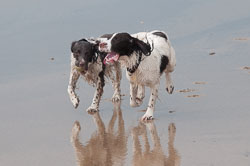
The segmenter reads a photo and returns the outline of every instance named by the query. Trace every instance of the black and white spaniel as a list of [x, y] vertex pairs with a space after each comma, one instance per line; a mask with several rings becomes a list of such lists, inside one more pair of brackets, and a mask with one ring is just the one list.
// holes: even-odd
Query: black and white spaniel
[[[98, 111], [99, 105], [103, 92], [103, 88], [105, 84], [105, 77], [111, 80], [114, 89], [114, 93], [111, 101], [118, 101], [121, 99], [120, 90], [121, 70], [119, 62], [117, 62], [110, 64], [104, 65], [103, 62], [104, 59], [107, 54], [106, 53], [102, 53], [98, 51], [98, 41], [91, 39], [80, 39], [82, 40], [72, 42], [71, 49], [71, 69], [69, 82], [68, 89], [69, 96], [72, 103], [75, 108], [77, 108], [79, 104], [79, 99], [75, 92], [76, 84], [81, 75], [90, 85], [96, 86], [96, 89], [92, 103], [87, 110], [89, 112], [94, 112]], [[109, 39], [108, 38], [110, 35], [104, 35], [101, 38]]]
[[146, 112], [142, 118], [142, 120], [149, 120], [153, 119], [153, 113], [155, 109], [155, 104], [158, 94], [158, 89], [160, 81], [160, 77], [164, 72], [166, 79], [166, 89], [168, 93], [173, 94], [174, 87], [171, 78], [170, 73], [173, 72], [176, 64], [175, 52], [172, 46], [166, 33], [162, 31], [153, 31], [151, 32], [142, 32], [135, 34], [131, 35], [127, 33], [117, 33], [113, 34], [111, 38], [103, 40], [99, 45], [99, 51], [109, 53], [104, 60], [105, 63], [113, 62], [117, 60], [120, 62], [123, 67], [126, 67], [126, 75], [130, 83], [130, 105], [133, 107], [140, 106], [145, 95], [145, 86], [151, 87], [151, 94], [150, 98]]

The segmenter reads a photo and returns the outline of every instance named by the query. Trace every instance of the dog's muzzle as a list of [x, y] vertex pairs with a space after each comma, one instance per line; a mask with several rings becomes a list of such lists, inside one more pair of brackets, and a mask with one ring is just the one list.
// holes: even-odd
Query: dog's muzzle
[[88, 62], [84, 61], [76, 61], [75, 63], [75, 67], [76, 66], [79, 68], [81, 68], [87, 71], [88, 69]]
[[102, 52], [107, 52], [107, 43], [102, 42], [100, 43], [99, 44], [99, 50]]

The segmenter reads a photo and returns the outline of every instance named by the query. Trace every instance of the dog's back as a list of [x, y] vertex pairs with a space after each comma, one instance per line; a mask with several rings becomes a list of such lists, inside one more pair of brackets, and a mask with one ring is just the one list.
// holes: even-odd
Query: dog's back
[[158, 82], [159, 82], [160, 76], [165, 70], [167, 70], [171, 73], [174, 69], [176, 62], [175, 56], [175, 52], [172, 46], [166, 33], [165, 33], [161, 31], [154, 31], [150, 32], [141, 32], [131, 35], [134, 37], [139, 39], [146, 43], [149, 43], [152, 51], [150, 56], [144, 58], [139, 67], [138, 68], [136, 76], [137, 82], [139, 82], [142, 84], [150, 86], [150, 84], [154, 84]]

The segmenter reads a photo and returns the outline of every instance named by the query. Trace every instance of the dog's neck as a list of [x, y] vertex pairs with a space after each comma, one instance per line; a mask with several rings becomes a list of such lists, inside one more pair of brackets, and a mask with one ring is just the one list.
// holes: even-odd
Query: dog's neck
[[127, 67], [127, 71], [132, 74], [136, 71], [140, 64], [142, 59], [142, 54], [140, 51], [137, 55], [136, 53], [136, 59], [135, 64], [130, 67]]
[[138, 52], [139, 53], [134, 52], [134, 53], [130, 55], [132, 56], [127, 57], [129, 56], [121, 56], [119, 59], [120, 64], [121, 62], [121, 66], [125, 67], [128, 72], [132, 74], [137, 70], [142, 60], [143, 55], [144, 56], [143, 54]]

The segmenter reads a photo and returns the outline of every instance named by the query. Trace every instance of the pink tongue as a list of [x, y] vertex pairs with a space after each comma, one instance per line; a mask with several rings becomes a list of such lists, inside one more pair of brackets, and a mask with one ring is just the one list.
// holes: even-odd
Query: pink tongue
[[108, 53], [104, 60], [104, 64], [106, 64], [113, 63], [113, 62], [118, 60], [119, 58], [119, 54], [117, 54], [113, 52], [109, 53]]

